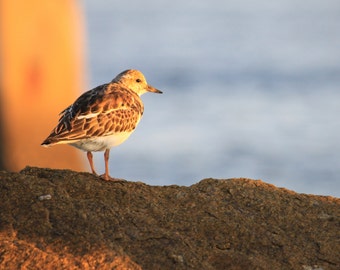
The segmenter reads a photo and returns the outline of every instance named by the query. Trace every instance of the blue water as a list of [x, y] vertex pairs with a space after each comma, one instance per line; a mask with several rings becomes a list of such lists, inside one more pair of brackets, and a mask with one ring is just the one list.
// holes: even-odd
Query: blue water
[[[88, 88], [110, 81], [117, 73], [129, 68], [141, 69], [150, 84], [164, 91], [164, 95], [144, 94], [145, 114], [135, 133], [123, 144], [111, 150], [110, 169], [113, 176], [155, 185], [191, 185], [206, 177], [222, 178], [243, 177], [258, 179], [299, 192], [325, 195], [340, 196], [340, 2], [336, 0], [227, 1], [223, 0], [205, 1], [158, 1], [154, 0], [136, 1], [82, 1], [86, 19], [88, 70]], [[97, 153], [94, 160], [99, 170], [104, 170], [103, 153]]]

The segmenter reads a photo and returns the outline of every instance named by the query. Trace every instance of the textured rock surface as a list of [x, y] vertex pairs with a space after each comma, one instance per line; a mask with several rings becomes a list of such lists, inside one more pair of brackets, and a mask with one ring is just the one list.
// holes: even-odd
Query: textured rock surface
[[138, 182], [106, 182], [88, 173], [27, 167], [19, 173], [0, 172], [0, 269], [50, 269], [121, 269], [304, 269], [340, 269], [340, 199], [335, 198], [300, 194], [258, 181], [246, 179], [231, 179], [227, 180], [205, 179], [190, 187], [176, 186], [151, 186]]

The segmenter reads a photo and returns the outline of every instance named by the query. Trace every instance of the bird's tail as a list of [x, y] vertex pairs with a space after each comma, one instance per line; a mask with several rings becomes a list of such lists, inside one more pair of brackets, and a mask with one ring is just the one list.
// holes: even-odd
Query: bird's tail
[[50, 147], [51, 146], [51, 142], [47, 139], [45, 140], [41, 143], [41, 146], [46, 147]]
[[58, 143], [58, 141], [53, 139], [54, 138], [49, 137], [45, 139], [41, 144], [41, 146], [45, 147], [49, 147], [54, 145]]

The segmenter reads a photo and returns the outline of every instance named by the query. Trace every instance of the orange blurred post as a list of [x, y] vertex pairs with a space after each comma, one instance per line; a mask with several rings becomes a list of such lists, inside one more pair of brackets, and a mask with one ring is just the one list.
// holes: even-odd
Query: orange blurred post
[[68, 146], [57, 146], [47, 149], [40, 146], [41, 143], [50, 132], [57, 122], [59, 113], [76, 99], [83, 88], [83, 19], [76, 1], [60, 0], [0, 0], [0, 38], [1, 76], [0, 97], [1, 121], [3, 144], [2, 160], [6, 169], [11, 170], [18, 170], [27, 165], [80, 170], [84, 169], [83, 161], [80, 157], [80, 153]]

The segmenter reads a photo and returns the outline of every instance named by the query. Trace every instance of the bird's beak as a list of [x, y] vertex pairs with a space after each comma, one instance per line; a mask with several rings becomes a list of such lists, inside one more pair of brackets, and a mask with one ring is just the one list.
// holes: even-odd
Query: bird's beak
[[162, 94], [163, 92], [157, 89], [150, 85], [147, 86], [147, 91], [150, 92]]

